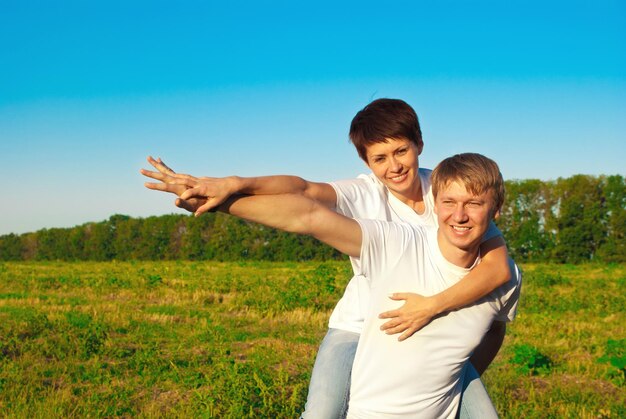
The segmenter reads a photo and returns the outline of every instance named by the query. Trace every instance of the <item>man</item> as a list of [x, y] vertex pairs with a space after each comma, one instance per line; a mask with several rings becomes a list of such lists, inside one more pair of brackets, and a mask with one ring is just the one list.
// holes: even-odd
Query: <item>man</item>
[[[483, 156], [465, 153], [445, 160], [433, 171], [433, 192], [439, 229], [377, 220], [354, 220], [336, 213], [317, 202], [298, 195], [261, 195], [232, 199], [220, 209], [246, 219], [296, 233], [309, 234], [351, 256], [360, 258], [362, 274], [368, 278], [370, 289], [370, 304], [354, 362], [350, 393], [349, 417], [454, 417], [457, 412], [462, 383], [461, 376], [466, 362], [494, 320], [511, 320], [514, 315], [519, 290], [517, 278], [468, 307], [439, 316], [413, 335], [411, 339], [402, 342], [380, 331], [381, 321], [376, 313], [394, 308], [397, 303], [388, 299], [389, 293], [405, 290], [428, 296], [453, 286], [478, 262], [480, 245], [492, 219], [498, 215], [503, 201], [503, 181], [496, 164]], [[186, 191], [180, 197], [191, 198], [204, 195], [200, 186]]]
[[[172, 192], [187, 199], [186, 188], [198, 188], [192, 201], [177, 199], [177, 204], [199, 215], [222, 202], [233, 194], [271, 194], [292, 193], [301, 194], [315, 200], [336, 211], [351, 218], [384, 220], [431, 226], [436, 226], [430, 180], [430, 170], [419, 167], [419, 157], [424, 146], [419, 121], [415, 112], [406, 102], [396, 99], [377, 99], [358, 112], [352, 120], [349, 136], [357, 151], [372, 173], [357, 178], [328, 183], [311, 182], [294, 176], [199, 178], [175, 173], [160, 161], [148, 160], [159, 172], [141, 171], [145, 175], [164, 182], [146, 184], [149, 188]], [[358, 258], [351, 258], [354, 274], [329, 320], [329, 329], [316, 356], [303, 417], [307, 419], [325, 419], [339, 417], [346, 407], [349, 393], [350, 373], [360, 334], [363, 329], [366, 309], [369, 305], [369, 279], [360, 273], [360, 262]], [[414, 293], [398, 292], [389, 298], [407, 301], [400, 309], [380, 313], [388, 321], [381, 326], [387, 333], [400, 334], [399, 339], [404, 341], [436, 315], [462, 307], [474, 302], [508, 281], [511, 276], [506, 248], [500, 232], [492, 225], [481, 244], [482, 263], [465, 278], [453, 286], [434, 295], [422, 296]], [[495, 410], [474, 368], [468, 368], [460, 419], [494, 417]], [[505, 327], [503, 322], [495, 322], [471, 360], [478, 373], [482, 373], [497, 353], [504, 337]]]

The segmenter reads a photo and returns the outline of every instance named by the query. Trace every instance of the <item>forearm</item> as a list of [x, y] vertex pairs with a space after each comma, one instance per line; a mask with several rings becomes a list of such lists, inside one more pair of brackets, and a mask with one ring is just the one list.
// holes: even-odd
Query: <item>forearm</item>
[[290, 194], [303, 195], [321, 202], [328, 207], [334, 207], [336, 203], [336, 195], [333, 188], [328, 183], [323, 183], [311, 182], [297, 176], [281, 175], [275, 175], [273, 176], [249, 177], [232, 176], [227, 178], [231, 187], [230, 192], [251, 195], [263, 195]]
[[494, 323], [472, 355], [470, 361], [475, 368], [479, 375], [482, 375], [496, 356], [503, 342], [506, 331], [506, 325], [504, 322], [494, 321]]
[[301, 194], [306, 188], [306, 181], [300, 177], [285, 175], [277, 175], [273, 176], [248, 177], [232, 176], [228, 178], [236, 187], [238, 192], [244, 194], [256, 195], [269, 194]]
[[435, 309], [435, 315], [464, 307], [478, 300], [510, 280], [511, 276], [511, 269], [507, 250], [502, 238], [496, 238], [483, 255], [481, 262], [456, 284], [440, 293], [433, 296]]

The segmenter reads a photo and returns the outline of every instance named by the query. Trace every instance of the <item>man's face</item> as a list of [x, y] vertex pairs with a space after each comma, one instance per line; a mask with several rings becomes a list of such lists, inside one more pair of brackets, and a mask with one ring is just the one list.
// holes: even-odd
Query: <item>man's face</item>
[[422, 147], [418, 147], [413, 143], [405, 139], [389, 139], [385, 142], [372, 144], [366, 147], [367, 164], [374, 174], [390, 191], [403, 196], [407, 196], [419, 190], [419, 178], [418, 171], [419, 167], [418, 158]]
[[479, 195], [474, 195], [466, 189], [465, 184], [454, 181], [438, 192], [435, 202], [435, 206], [439, 227], [440, 246], [453, 250], [457, 249], [467, 252], [476, 252], [489, 226], [490, 221], [500, 214], [494, 207], [493, 190]]

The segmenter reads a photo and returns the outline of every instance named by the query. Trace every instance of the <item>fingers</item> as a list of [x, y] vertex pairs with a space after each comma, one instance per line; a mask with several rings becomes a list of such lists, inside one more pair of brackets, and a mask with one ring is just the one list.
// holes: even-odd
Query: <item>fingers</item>
[[143, 185], [149, 189], [155, 190], [172, 193], [179, 195], [188, 189], [184, 185], [180, 185], [164, 183], [153, 183], [147, 182]]
[[391, 318], [395, 318], [399, 316], [400, 316], [401, 312], [398, 310], [394, 310], [385, 312], [379, 314], [379, 318], [384, 319]]
[[179, 198], [175, 200], [175, 204], [176, 206], [185, 210], [189, 212], [194, 213], [200, 205], [198, 204], [193, 204], [198, 200], [183, 200]]
[[161, 173], [169, 175], [175, 175], [176, 173], [164, 163], [163, 162], [160, 157], [156, 159], [155, 160], [152, 156], [148, 156], [147, 160], [150, 165], [151, 165]]
[[408, 293], [393, 293], [389, 295], [389, 298], [393, 300], [406, 300], [408, 297]]
[[410, 327], [403, 333], [398, 337], [398, 341], [403, 341], [407, 339], [413, 335], [419, 329], [414, 327]]
[[389, 335], [401, 334], [398, 338], [399, 341], [403, 341], [410, 337], [416, 332], [422, 328], [426, 324], [406, 321], [390, 320], [381, 326], [380, 329]]
[[188, 200], [192, 198], [196, 198], [208, 200], [215, 198], [211, 190], [206, 187], [206, 185], [195, 185], [189, 186], [189, 183], [186, 183], [187, 188], [180, 196], [181, 199]]
[[399, 326], [397, 325], [401, 324], [401, 321], [397, 319], [393, 319], [395, 320], [390, 320], [386, 322], [380, 326], [380, 330], [385, 331], [393, 328]]
[[213, 200], [209, 199], [208, 199], [206, 203], [201, 206], [196, 210], [194, 214], [195, 216], [199, 216], [203, 214], [204, 213], [209, 212], [213, 210], [215, 206], [215, 202]]
[[193, 198], [185, 200], [179, 198], [175, 200], [175, 205], [180, 208], [184, 209], [192, 213], [194, 213], [203, 205], [208, 201], [205, 199]]
[[386, 327], [384, 326], [386, 325], [381, 326], [381, 330], [383, 330], [386, 334], [391, 335], [401, 333], [408, 329], [411, 325], [410, 323], [406, 322], [399, 322], [394, 323], [388, 322], [387, 323], [392, 323]]
[[[198, 183], [186, 175], [177, 175], [179, 174], [170, 175], [164, 174], [160, 172], [156, 172], [143, 169], [139, 169], [141, 174], [152, 179], [160, 181], [168, 185], [175, 185], [175, 189], [178, 190], [178, 186], [181, 186], [180, 193], [184, 192], [186, 189], [195, 187]], [[164, 190], [165, 189], [151, 188], [152, 189]], [[174, 190], [166, 190], [169, 192], [174, 192]]]
[[157, 160], [158, 164], [162, 167], [164, 171], [168, 172], [170, 174], [175, 174], [175, 171], [174, 171], [162, 161], [163, 160], [159, 157]]
[[153, 178], [153, 179], [162, 181], [165, 179], [165, 175], [159, 172], [155, 172], [143, 169], [140, 169], [140, 173], [145, 176], [148, 177]]

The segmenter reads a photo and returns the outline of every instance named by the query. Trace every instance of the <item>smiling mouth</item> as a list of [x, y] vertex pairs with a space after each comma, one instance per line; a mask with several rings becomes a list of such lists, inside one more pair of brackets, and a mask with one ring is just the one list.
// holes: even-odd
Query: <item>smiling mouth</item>
[[456, 231], [461, 232], [465, 232], [471, 230], [471, 227], [457, 226], [452, 225], [451, 228]]
[[408, 172], [397, 176], [387, 178], [390, 180], [394, 182], [400, 182], [406, 179]]

